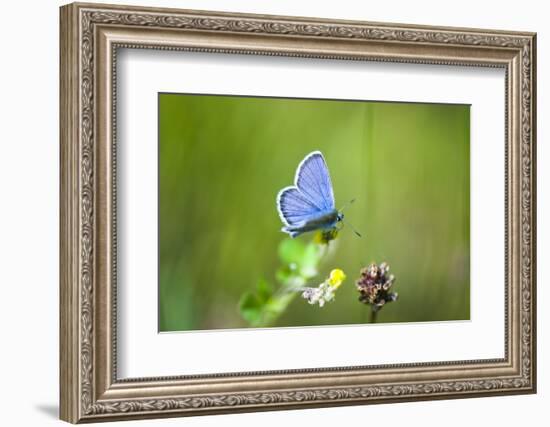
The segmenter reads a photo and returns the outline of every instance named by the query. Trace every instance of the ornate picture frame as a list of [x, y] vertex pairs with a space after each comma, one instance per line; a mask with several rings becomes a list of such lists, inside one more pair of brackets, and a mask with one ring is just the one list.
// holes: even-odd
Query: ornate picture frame
[[[71, 423], [284, 409], [531, 393], [536, 392], [536, 115], [536, 36], [532, 33], [344, 21], [76, 3], [61, 7], [60, 68], [61, 207], [60, 232], [60, 418]], [[116, 61], [118, 48], [155, 49], [219, 53], [426, 64], [496, 67], [506, 70], [505, 173], [505, 326], [504, 358], [498, 359], [280, 371], [211, 374], [202, 376], [117, 379], [116, 288], [116, 108]]]

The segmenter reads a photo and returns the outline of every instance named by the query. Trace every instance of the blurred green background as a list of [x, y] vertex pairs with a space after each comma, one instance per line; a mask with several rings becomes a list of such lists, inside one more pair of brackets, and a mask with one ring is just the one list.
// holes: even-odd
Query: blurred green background
[[[276, 285], [274, 275], [280, 264], [276, 249], [285, 236], [275, 205], [275, 196], [280, 189], [292, 184], [296, 168], [305, 155], [314, 150], [323, 151], [331, 174], [337, 208], [354, 198], [356, 202], [346, 208], [346, 219], [364, 235], [358, 239], [348, 226], [340, 233], [334, 255], [320, 266], [319, 276], [310, 284], [317, 287], [333, 268], [342, 268], [348, 277], [336, 294], [336, 300], [321, 308], [309, 305], [302, 298], [295, 298], [273, 326], [298, 326], [361, 323], [366, 321], [368, 307], [359, 303], [354, 283], [361, 268], [372, 262], [388, 262], [396, 279], [393, 290], [399, 292], [399, 300], [385, 306], [378, 316], [378, 322], [436, 321], [470, 319], [469, 260], [469, 161], [470, 107], [464, 105], [369, 102], [172, 94], [162, 93], [159, 99], [159, 330], [168, 331], [248, 327], [238, 312], [239, 298], [262, 278]], [[307, 234], [298, 238], [308, 242], [313, 235]]]

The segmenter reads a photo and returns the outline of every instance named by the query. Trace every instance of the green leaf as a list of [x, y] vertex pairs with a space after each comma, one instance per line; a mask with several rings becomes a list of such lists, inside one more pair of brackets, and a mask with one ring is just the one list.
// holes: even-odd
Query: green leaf
[[305, 251], [305, 246], [303, 242], [297, 239], [284, 239], [279, 245], [278, 251], [281, 261], [292, 268], [293, 265], [297, 266], [301, 265], [302, 259], [304, 255]]
[[256, 295], [250, 292], [247, 292], [241, 296], [239, 303], [239, 310], [243, 318], [252, 325], [254, 326], [261, 322], [262, 316], [262, 311], [264, 304], [260, 301]]
[[293, 274], [288, 267], [289, 266], [284, 266], [279, 268], [276, 272], [276, 277], [277, 281], [284, 285], [287, 285], [291, 280], [293, 276]]
[[317, 268], [323, 254], [316, 243], [305, 244], [302, 240], [288, 238], [282, 241], [278, 248], [279, 257], [283, 265], [276, 271], [276, 278], [280, 285], [276, 293], [270, 283], [264, 277], [257, 282], [255, 292], [248, 292], [242, 295], [239, 304], [240, 315], [253, 327], [263, 327], [271, 325], [286, 309], [307, 282], [318, 274]]
[[262, 303], [266, 303], [273, 294], [273, 289], [269, 282], [263, 278], [258, 281], [257, 286], [257, 296], [258, 300]]

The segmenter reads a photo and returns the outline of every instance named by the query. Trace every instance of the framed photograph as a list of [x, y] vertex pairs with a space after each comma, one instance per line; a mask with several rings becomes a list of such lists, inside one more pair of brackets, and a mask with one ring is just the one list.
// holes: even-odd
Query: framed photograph
[[74, 3], [61, 8], [60, 132], [61, 136], [61, 213], [60, 354], [61, 418], [72, 423], [297, 408], [532, 393], [536, 390], [536, 312], [535, 33], [435, 27]]

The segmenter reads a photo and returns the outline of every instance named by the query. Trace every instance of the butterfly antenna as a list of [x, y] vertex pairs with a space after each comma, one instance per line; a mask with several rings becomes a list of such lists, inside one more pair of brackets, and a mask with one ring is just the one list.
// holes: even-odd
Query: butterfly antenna
[[[346, 225], [350, 225], [349, 226], [356, 235], [361, 238], [362, 236], [353, 226], [353, 225], [348, 222], [345, 222]], [[342, 222], [344, 222], [343, 219]]]
[[[349, 225], [352, 230], [358, 237], [362, 237], [362, 236], [350, 223], [342, 221], [342, 222], [348, 225]], [[341, 212], [348, 206], [354, 203], [356, 199], [354, 198], [353, 198], [342, 207], [339, 212]]]
[[352, 199], [344, 205], [343, 206], [340, 210], [341, 213], [347, 206], [348, 206], [354, 203], [355, 202], [355, 198], [353, 199]]

